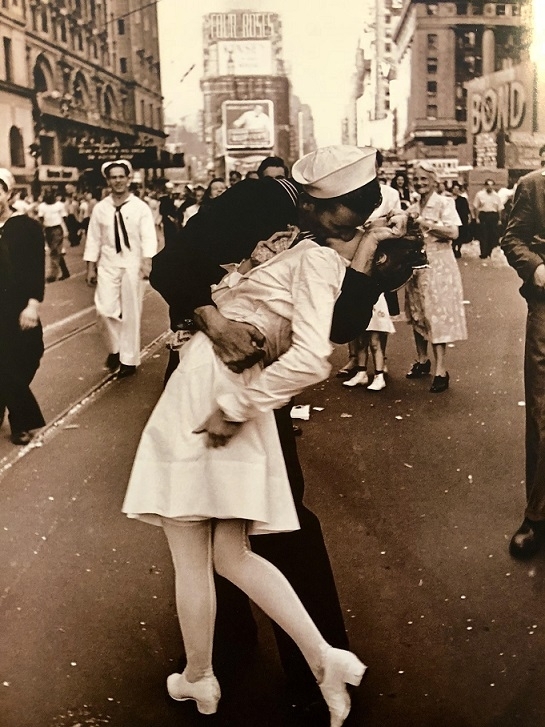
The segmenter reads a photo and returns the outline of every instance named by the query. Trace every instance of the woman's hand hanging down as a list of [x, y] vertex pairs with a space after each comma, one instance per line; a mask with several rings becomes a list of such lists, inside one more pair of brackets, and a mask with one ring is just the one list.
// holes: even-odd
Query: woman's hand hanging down
[[201, 426], [194, 430], [194, 433], [208, 433], [206, 446], [209, 448], [217, 448], [227, 445], [230, 440], [240, 429], [242, 422], [237, 422], [225, 421], [223, 411], [219, 409], [214, 412], [205, 420]]

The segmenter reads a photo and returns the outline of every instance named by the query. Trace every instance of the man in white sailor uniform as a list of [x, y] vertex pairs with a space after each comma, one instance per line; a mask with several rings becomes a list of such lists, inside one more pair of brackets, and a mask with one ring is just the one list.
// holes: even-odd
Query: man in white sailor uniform
[[151, 266], [151, 258], [157, 253], [157, 237], [152, 212], [147, 204], [129, 191], [132, 172], [132, 167], [129, 161], [121, 159], [103, 164], [101, 170], [112, 192], [95, 205], [90, 220], [83, 259], [87, 262], [87, 285], [96, 285], [95, 306], [104, 331], [109, 353], [105, 365], [120, 378], [134, 374], [140, 362], [140, 329], [144, 288], [144, 281], [148, 279]]

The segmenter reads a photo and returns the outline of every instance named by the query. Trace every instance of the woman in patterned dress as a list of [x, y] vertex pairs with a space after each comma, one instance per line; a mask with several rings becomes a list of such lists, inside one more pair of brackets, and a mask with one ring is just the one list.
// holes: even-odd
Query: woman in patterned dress
[[461, 277], [452, 248], [452, 240], [456, 239], [461, 223], [452, 198], [440, 195], [435, 191], [438, 181], [437, 173], [429, 162], [423, 161], [416, 164], [413, 170], [413, 182], [415, 190], [420, 194], [420, 201], [412, 205], [409, 211], [420, 225], [425, 238], [425, 247], [430, 267], [415, 271], [406, 288], [406, 314], [409, 322], [412, 326], [416, 345], [417, 359], [406, 376], [411, 379], [422, 378], [431, 372], [431, 363], [428, 357], [428, 344], [432, 343], [435, 365], [431, 393], [445, 392], [449, 385], [449, 375], [445, 366], [446, 347], [448, 343], [467, 339], [467, 334]]

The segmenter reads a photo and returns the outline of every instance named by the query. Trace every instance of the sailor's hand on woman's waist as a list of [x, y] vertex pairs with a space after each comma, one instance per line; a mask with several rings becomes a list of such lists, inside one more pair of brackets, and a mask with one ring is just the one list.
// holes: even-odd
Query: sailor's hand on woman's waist
[[213, 344], [214, 351], [219, 358], [232, 372], [239, 373], [254, 365], [264, 357], [264, 337], [255, 327], [248, 323], [232, 321], [226, 318], [213, 306], [204, 306], [195, 310], [194, 315], [198, 328], [206, 334]]

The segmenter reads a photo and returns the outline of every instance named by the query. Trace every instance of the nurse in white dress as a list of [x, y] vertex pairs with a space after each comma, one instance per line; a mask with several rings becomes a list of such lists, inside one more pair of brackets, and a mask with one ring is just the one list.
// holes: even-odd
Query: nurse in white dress
[[[273, 413], [306, 387], [324, 380], [330, 372], [329, 357], [333, 348], [329, 340], [334, 304], [340, 293], [346, 269], [364, 233], [356, 234], [358, 215], [338, 201], [321, 214], [342, 238], [331, 243], [344, 254], [307, 238], [256, 267], [229, 273], [212, 292], [214, 301], [223, 317], [252, 324], [265, 338], [265, 361], [239, 374], [232, 373], [214, 353], [213, 343], [200, 331], [182, 348], [179, 366], [172, 375], [142, 434], [122, 510], [130, 517], [162, 526], [170, 546], [175, 570], [177, 607], [188, 665], [182, 674], [171, 674], [166, 681], [170, 696], [179, 700], [194, 699], [201, 713], [214, 714], [221, 694], [211, 667], [215, 613], [214, 570], [240, 588], [295, 641], [311, 668], [330, 711], [332, 727], [341, 727], [351, 707], [345, 684], [358, 685], [366, 668], [353, 653], [331, 647], [323, 638], [287, 580], [275, 566], [250, 551], [247, 534], [293, 531], [299, 527]], [[374, 181], [374, 152], [349, 147], [352, 191]], [[313, 177], [321, 175], [319, 151], [309, 155]], [[336, 152], [325, 154], [336, 162]]]

